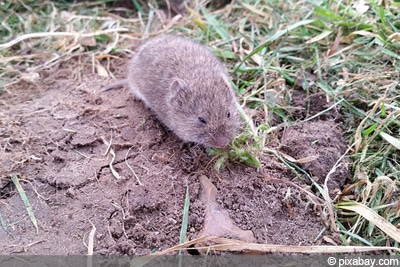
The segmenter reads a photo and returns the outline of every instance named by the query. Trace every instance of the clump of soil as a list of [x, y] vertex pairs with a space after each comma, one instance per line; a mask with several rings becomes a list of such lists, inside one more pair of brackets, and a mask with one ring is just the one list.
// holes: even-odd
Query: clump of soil
[[291, 104], [299, 108], [294, 110], [293, 114], [295, 118], [301, 119], [319, 114], [314, 120], [308, 121], [284, 130], [281, 139], [281, 151], [297, 159], [306, 159], [304, 163], [299, 164], [303, 169], [309, 173], [316, 182], [323, 184], [326, 178], [330, 195], [333, 196], [351, 179], [351, 174], [349, 168], [350, 162], [350, 158], [343, 158], [339, 163], [338, 161], [342, 156], [346, 154], [347, 147], [337, 122], [341, 120], [341, 115], [336, 108], [330, 108], [334, 103], [327, 102], [327, 97], [322, 93], [313, 93], [308, 98], [304, 91], [296, 90], [293, 95], [293, 100]]
[[[289, 183], [304, 186], [288, 168], [271, 155], [260, 155], [261, 166], [259, 170], [234, 162], [229, 163], [225, 169], [217, 172], [213, 168], [213, 158], [207, 154], [205, 148], [194, 144], [184, 143], [166, 129], [140, 101], [135, 100], [126, 88], [116, 89], [101, 93], [98, 90], [108, 82], [104, 78], [84, 71], [78, 75], [73, 70], [91, 70], [90, 66], [75, 68], [79, 62], [72, 59], [57, 67], [40, 73], [40, 80], [35, 83], [20, 82], [9, 87], [0, 94], [0, 174], [0, 213], [4, 222], [0, 230], [0, 254], [86, 254], [90, 231], [95, 227], [94, 254], [116, 254], [141, 255], [168, 248], [179, 243], [179, 239], [186, 189], [189, 189], [190, 200], [188, 237], [192, 239], [203, 233], [205, 215], [204, 189], [199, 179], [205, 175], [216, 188], [215, 204], [219, 210], [224, 210], [237, 227], [244, 231], [251, 231], [258, 243], [302, 245], [320, 244], [322, 240], [316, 238], [324, 226], [314, 208], [302, 191]], [[333, 122], [320, 120], [318, 124], [310, 123], [287, 129], [282, 136], [282, 151], [296, 158], [318, 153], [319, 159], [302, 166], [321, 182], [346, 147], [338, 130], [332, 130], [329, 135], [326, 130], [335, 128]], [[39, 228], [37, 233], [11, 180], [14, 176], [18, 177], [33, 208]], [[343, 178], [332, 176], [334, 188], [342, 186]]]
[[329, 172], [334, 171], [329, 175], [327, 184], [330, 193], [338, 192], [351, 177], [348, 167], [349, 159], [345, 159], [336, 166], [337, 162], [346, 151], [346, 147], [340, 132], [334, 122], [328, 121], [318, 121], [314, 122], [307, 122], [298, 126], [292, 127], [284, 131], [281, 141], [282, 146], [281, 150], [297, 159], [310, 158], [299, 165], [311, 175], [316, 182], [323, 184]]

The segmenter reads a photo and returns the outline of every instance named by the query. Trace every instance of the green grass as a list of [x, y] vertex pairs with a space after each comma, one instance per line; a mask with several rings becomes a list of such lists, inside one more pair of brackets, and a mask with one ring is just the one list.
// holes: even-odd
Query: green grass
[[[214, 151], [220, 158], [217, 168], [221, 167], [228, 157], [242, 160], [254, 166], [258, 166], [257, 156], [267, 152], [264, 146], [268, 134], [280, 129], [269, 125], [292, 125], [294, 121], [289, 112], [290, 91], [298, 78], [302, 78], [302, 88], [309, 93], [323, 92], [341, 107], [344, 120], [343, 128], [348, 146], [352, 148], [346, 156], [352, 159], [353, 184], [343, 190], [349, 194], [340, 199], [332, 200], [325, 195], [326, 206], [334, 208], [335, 216], [333, 222], [340, 232], [343, 245], [400, 246], [386, 232], [365, 218], [364, 211], [345, 210], [343, 205], [354, 202], [363, 204], [392, 225], [399, 227], [400, 206], [399, 202], [400, 164], [399, 141], [400, 129], [400, 3], [389, 1], [386, 5], [378, 5], [373, 1], [366, 1], [365, 5], [352, 5], [345, 1], [273, 1], [242, 0], [242, 4], [235, 3], [215, 12], [202, 6], [196, 6], [190, 11], [188, 18], [163, 28], [155, 10], [141, 5], [139, 1], [133, 1], [142, 16], [138, 21], [136, 10], [118, 9], [129, 19], [110, 17], [106, 11], [106, 1], [74, 4], [61, 1], [40, 4], [36, 1], [24, 1], [24, 5], [11, 1], [0, 6], [0, 17], [5, 18], [0, 26], [0, 87], [19, 79], [22, 73], [29, 70], [38, 71], [54, 61], [61, 60], [67, 55], [87, 53], [87, 57], [124, 52], [130, 42], [114, 42], [118, 39], [145, 38], [137, 33], [146, 33], [170, 31], [182, 33], [209, 46], [229, 67], [236, 91], [247, 108], [268, 111], [262, 121], [252, 126], [237, 139], [229, 151]], [[48, 33], [48, 36], [35, 37], [9, 45], [13, 39], [24, 34]], [[88, 45], [75, 39], [80, 32], [95, 40]], [[37, 66], [32, 54], [43, 57], [44, 63]], [[73, 33], [71, 36], [54, 36], [51, 32]], [[312, 81], [305, 77], [307, 73], [313, 73], [316, 78]], [[286, 162], [295, 170], [301, 171], [296, 164]], [[21, 52], [31, 48], [31, 54]], [[339, 37], [341, 42], [334, 45]]]

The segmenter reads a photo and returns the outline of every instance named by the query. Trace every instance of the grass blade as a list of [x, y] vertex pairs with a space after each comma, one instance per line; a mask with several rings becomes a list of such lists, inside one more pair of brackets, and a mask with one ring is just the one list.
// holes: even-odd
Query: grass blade
[[36, 229], [37, 234], [38, 232], [38, 228], [37, 221], [35, 216], [31, 205], [28, 199], [24, 190], [19, 182], [19, 180], [17, 176], [15, 176], [11, 178], [12, 181], [16, 187], [17, 190], [26, 208], [29, 216], [33, 224]]
[[204, 16], [208, 22], [215, 30], [220, 37], [224, 40], [229, 40], [230, 38], [229, 33], [227, 30], [227, 29], [222, 23], [209, 13], [207, 12], [205, 8], [202, 8], [202, 12], [204, 15]]
[[287, 34], [293, 30], [301, 26], [304, 26], [312, 23], [316, 20], [309, 19], [311, 20], [303, 20], [290, 25], [286, 28], [287, 29], [277, 31], [276, 33], [262, 42], [262, 44], [257, 47], [242, 60], [239, 65], [235, 68], [235, 72], [239, 69], [244, 62], [245, 62], [255, 54], [256, 54], [262, 50], [267, 46], [281, 37]]
[[359, 214], [369, 221], [375, 225], [384, 232], [398, 242], [400, 242], [400, 230], [398, 229], [378, 214], [370, 208], [366, 206], [363, 204], [355, 202], [346, 202], [348, 203], [343, 203], [336, 205], [336, 207], [341, 209], [353, 211]]
[[4, 231], [8, 234], [10, 234], [10, 233], [7, 228], [7, 226], [5, 222], [2, 217], [1, 212], [0, 213], [0, 223]]
[[[299, 253], [297, 254], [305, 253], [309, 254], [320, 253], [355, 253], [377, 251], [391, 251], [400, 252], [400, 249], [396, 247], [381, 246], [377, 247], [355, 246], [311, 246], [289, 245], [264, 244], [252, 243], [240, 240], [231, 239], [215, 237], [203, 237], [205, 236], [175, 246], [153, 254], [151, 255], [164, 255], [180, 249], [187, 249], [196, 244], [200, 244], [203, 246], [196, 246], [197, 250], [205, 251], [205, 252], [214, 250], [219, 251], [236, 251], [241, 252], [245, 251], [256, 252], [279, 253]], [[204, 242], [212, 242], [215, 244], [206, 246], [205, 247]]]
[[400, 150], [400, 140], [384, 132], [381, 132], [380, 134], [383, 139], [385, 140], [389, 143], [396, 148]]
[[[190, 202], [189, 191], [189, 187], [187, 183], [186, 188], [186, 194], [185, 198], [184, 205], [183, 213], [181, 230], [180, 235], [180, 244], [184, 243], [186, 238], [187, 229], [188, 223], [188, 217]], [[181, 255], [181, 251], [180, 250], [179, 255]]]

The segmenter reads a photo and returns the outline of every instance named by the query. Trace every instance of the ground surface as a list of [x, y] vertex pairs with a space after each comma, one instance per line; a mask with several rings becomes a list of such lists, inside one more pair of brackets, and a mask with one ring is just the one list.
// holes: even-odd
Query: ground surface
[[[213, 170], [214, 160], [203, 147], [182, 142], [162, 126], [152, 113], [140, 101], [134, 100], [126, 87], [101, 93], [99, 89], [109, 81], [90, 72], [92, 67], [72, 59], [40, 73], [40, 79], [34, 82], [18, 82], [0, 93], [0, 211], [4, 226], [0, 230], [0, 254], [86, 254], [90, 231], [95, 227], [94, 254], [129, 254], [142, 255], [178, 244], [187, 184], [190, 195], [188, 237], [192, 239], [201, 235], [217, 235], [270, 244], [306, 245], [323, 243], [322, 238], [317, 238], [324, 227], [319, 211], [304, 192], [292, 184], [305, 188], [310, 181], [302, 182], [272, 154], [260, 155], [261, 166], [260, 170], [235, 162], [230, 162], [222, 171]], [[320, 184], [346, 148], [336, 123], [337, 113], [322, 117], [270, 136], [267, 143], [295, 158], [319, 155], [316, 160], [302, 165]], [[37, 233], [11, 179], [14, 175], [18, 177], [34, 210], [39, 229]], [[342, 164], [328, 182], [331, 192], [343, 186], [348, 176], [346, 167]], [[313, 109], [295, 114], [300, 119], [329, 107], [325, 97], [316, 95], [310, 102]], [[306, 106], [306, 96], [300, 91], [294, 95], [292, 104], [304, 111]], [[112, 174], [109, 164], [112, 158], [108, 143], [116, 155], [113, 165], [120, 178]], [[116, 73], [123, 72], [123, 64], [115, 62]], [[76, 70], [82, 68], [80, 77], [76, 75]]]

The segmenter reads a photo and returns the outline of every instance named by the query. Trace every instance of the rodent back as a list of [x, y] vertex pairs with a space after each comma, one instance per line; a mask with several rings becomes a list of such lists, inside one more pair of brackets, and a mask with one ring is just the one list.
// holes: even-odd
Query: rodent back
[[136, 70], [141, 74], [147, 74], [146, 77], [151, 80], [156, 77], [158, 78], [163, 77], [165, 81], [169, 82], [172, 77], [178, 77], [182, 79], [189, 79], [192, 74], [195, 74], [195, 70], [206, 66], [209, 71], [207, 72], [213, 72], [218, 71], [227, 74], [226, 70], [221, 64], [219, 60], [204, 46], [194, 42], [184, 37], [164, 35], [149, 40], [140, 46], [132, 61], [135, 66], [140, 68], [132, 68]]
[[172, 36], [161, 36], [149, 40], [140, 47], [132, 60], [128, 77], [130, 83], [145, 99], [149, 107], [153, 109], [160, 119], [179, 136], [184, 140], [198, 142], [213, 135], [223, 132], [229, 131], [233, 134], [237, 128], [239, 120], [236, 115], [235, 97], [230, 85], [226, 69], [221, 63], [206, 47], [182, 37]]
[[167, 105], [172, 93], [170, 89], [173, 81], [178, 79], [184, 82], [185, 88], [194, 94], [198, 94], [203, 91], [212, 89], [215, 77], [219, 78], [221, 76], [228, 81], [228, 75], [226, 70], [217, 58], [204, 46], [194, 42], [186, 38], [177, 36], [162, 35], [158, 37], [150, 39], [141, 46], [133, 58], [129, 69], [128, 78], [132, 87], [142, 95], [144, 99], [152, 109], [156, 110], [160, 108], [160, 104]]

